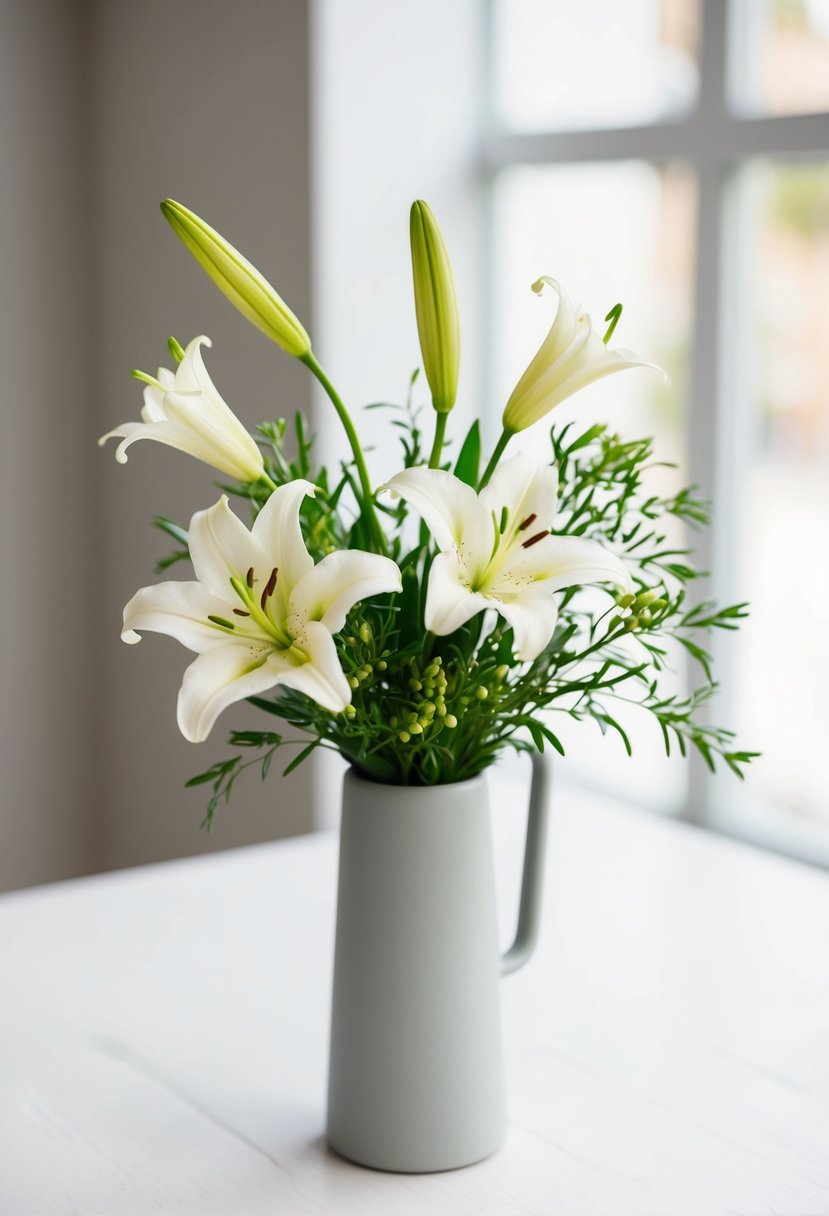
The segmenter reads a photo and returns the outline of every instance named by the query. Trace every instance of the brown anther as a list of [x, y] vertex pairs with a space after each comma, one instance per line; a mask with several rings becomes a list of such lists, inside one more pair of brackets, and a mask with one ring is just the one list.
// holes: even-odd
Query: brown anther
[[524, 531], [534, 522], [537, 517], [536, 513], [531, 513], [519, 526], [519, 531]]
[[524, 548], [528, 548], [543, 539], [550, 534], [546, 531], [542, 531], [529, 538], [529, 539], [523, 542], [522, 547]]
[[238, 615], [242, 617], [249, 617], [250, 614], [246, 611], [238, 608], [233, 609], [234, 614]]
[[254, 581], [254, 568], [252, 567], [248, 569], [246, 577], [246, 581], [248, 588], [252, 588]]
[[262, 593], [260, 601], [262, 610], [265, 611], [267, 599], [272, 595], [275, 589], [277, 580], [278, 569], [274, 568]]

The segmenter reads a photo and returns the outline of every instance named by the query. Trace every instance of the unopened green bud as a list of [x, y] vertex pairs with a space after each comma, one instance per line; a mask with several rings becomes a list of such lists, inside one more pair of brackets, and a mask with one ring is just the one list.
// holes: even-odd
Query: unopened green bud
[[416, 691], [420, 691], [422, 688], [422, 684], [417, 678], [413, 678], [409, 680], [409, 686], [411, 690]]
[[346, 706], [344, 711], [345, 717], [350, 720], [354, 719], [356, 716], [356, 711], [355, 707], [351, 704]]
[[387, 663], [383, 660], [379, 660], [375, 665], [377, 671], [382, 672], [387, 671]]
[[475, 691], [475, 697], [480, 701], [486, 700], [488, 696], [488, 690], [483, 686], [478, 686]]
[[625, 609], [631, 606], [636, 601], [636, 596], [631, 593], [626, 593], [618, 596], [617, 595], [616, 602], [619, 607]]
[[400, 742], [404, 744], [410, 742], [411, 736], [409, 732], [405, 730], [401, 730], [398, 734], [397, 737]]
[[351, 675], [347, 677], [347, 681], [351, 689], [354, 690], [359, 687], [359, 681], [357, 677]]
[[422, 733], [423, 727], [419, 721], [415, 721], [411, 723], [409, 728], [411, 735], [418, 735]]
[[436, 705], [436, 713], [438, 717], [446, 718], [447, 714], [446, 708], [444, 703], [441, 702]]
[[457, 726], [458, 722], [456, 717], [451, 714], [447, 714], [443, 719], [444, 725], [448, 728], [453, 729]]
[[495, 676], [497, 680], [502, 681], [506, 678], [509, 672], [509, 666], [506, 664], [500, 664], [495, 670]]
[[399, 719], [397, 715], [392, 715], [389, 721], [389, 724], [393, 730], [399, 725]]
[[161, 205], [162, 212], [179, 238], [209, 276], [235, 307], [255, 326], [295, 358], [307, 355], [311, 349], [310, 339], [305, 329], [272, 286], [250, 262], [202, 219], [180, 203], [167, 199]]
[[627, 631], [631, 632], [635, 630], [639, 627], [639, 619], [635, 616], [631, 616], [625, 623], [625, 627]]
[[359, 635], [363, 643], [367, 644], [371, 641], [373, 636], [371, 627], [367, 622], [363, 622], [360, 626], [359, 631]]
[[428, 718], [434, 717], [436, 710], [436, 705], [430, 701], [425, 701], [421, 707], [423, 715], [424, 715]]
[[451, 266], [442, 234], [431, 210], [425, 202], [419, 200], [412, 204], [410, 215], [410, 237], [417, 327], [426, 378], [431, 391], [433, 406], [438, 413], [449, 413], [456, 401], [460, 353], [460, 333], [457, 304]]
[[638, 594], [635, 599], [636, 608], [648, 606], [659, 596], [659, 589], [649, 589]]

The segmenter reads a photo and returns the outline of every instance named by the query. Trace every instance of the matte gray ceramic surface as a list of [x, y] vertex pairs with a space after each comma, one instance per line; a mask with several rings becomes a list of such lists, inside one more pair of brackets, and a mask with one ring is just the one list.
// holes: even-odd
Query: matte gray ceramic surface
[[452, 1169], [485, 1158], [500, 1146], [506, 1129], [500, 1019], [499, 976], [521, 965], [530, 954], [536, 929], [548, 794], [548, 772], [541, 757], [535, 764], [517, 941], [502, 959], [498, 950], [490, 821], [486, 778], [439, 787], [413, 788], [375, 784], [348, 771], [344, 782], [328, 1104], [328, 1141], [340, 1155], [373, 1168], [413, 1173]]

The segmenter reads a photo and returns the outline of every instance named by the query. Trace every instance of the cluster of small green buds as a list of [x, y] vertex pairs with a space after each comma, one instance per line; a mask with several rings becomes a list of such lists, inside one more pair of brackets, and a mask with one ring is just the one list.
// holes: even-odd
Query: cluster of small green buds
[[625, 593], [617, 596], [616, 602], [619, 608], [626, 610], [630, 609], [630, 615], [625, 618], [618, 615], [613, 616], [608, 624], [608, 630], [612, 631], [623, 624], [627, 632], [633, 632], [641, 628], [650, 626], [658, 614], [667, 607], [667, 601], [662, 596], [659, 588], [650, 588], [638, 593]]
[[412, 675], [408, 681], [408, 689], [413, 695], [414, 708], [407, 712], [402, 722], [395, 716], [390, 721], [390, 726], [397, 731], [397, 740], [402, 743], [409, 743], [413, 737], [421, 735], [430, 728], [445, 726], [451, 729], [457, 726], [457, 718], [447, 712], [445, 696], [448, 684], [441, 657], [436, 657], [422, 671], [418, 671], [416, 665], [412, 665]]

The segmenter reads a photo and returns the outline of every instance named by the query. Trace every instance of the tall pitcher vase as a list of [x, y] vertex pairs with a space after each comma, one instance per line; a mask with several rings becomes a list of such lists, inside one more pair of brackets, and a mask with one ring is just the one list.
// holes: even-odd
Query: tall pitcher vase
[[339, 1154], [359, 1164], [385, 1170], [414, 1173], [453, 1169], [483, 1159], [499, 1149], [506, 1125], [500, 1014], [499, 978], [521, 966], [531, 954], [537, 932], [550, 783], [547, 757], [534, 756], [521, 898], [515, 942], [503, 956], [498, 947], [487, 777], [436, 787], [400, 787], [369, 782], [350, 770], [344, 780], [328, 1101], [328, 1141]]

